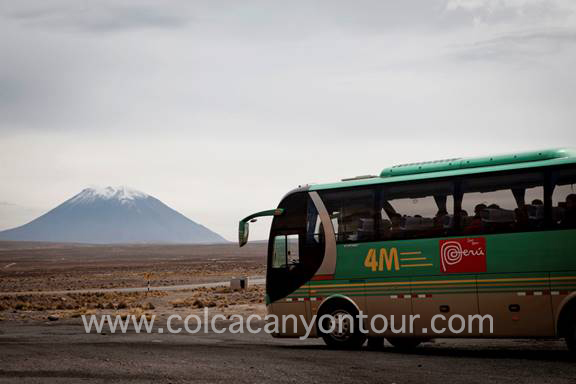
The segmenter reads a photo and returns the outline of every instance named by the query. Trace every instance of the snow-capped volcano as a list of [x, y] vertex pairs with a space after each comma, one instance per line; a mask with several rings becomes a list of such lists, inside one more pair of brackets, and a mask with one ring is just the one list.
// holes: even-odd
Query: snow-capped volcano
[[90, 187], [83, 190], [78, 194], [69, 200], [70, 203], [79, 204], [91, 203], [98, 199], [109, 200], [118, 200], [122, 202], [128, 202], [143, 198], [150, 197], [146, 193], [124, 186], [113, 187], [110, 186], [106, 187]]
[[124, 186], [99, 188], [95, 187], [87, 188], [47, 213], [25, 225], [12, 229], [0, 232], [0, 240], [39, 241], [97, 243], [214, 243], [227, 241], [222, 237], [203, 226], [189, 219], [148, 194]]

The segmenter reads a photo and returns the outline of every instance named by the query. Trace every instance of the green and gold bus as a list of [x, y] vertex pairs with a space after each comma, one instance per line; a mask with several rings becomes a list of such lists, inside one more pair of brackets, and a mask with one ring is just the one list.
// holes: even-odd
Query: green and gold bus
[[[443, 160], [400, 165], [384, 169], [379, 176], [363, 176], [329, 184], [302, 186], [286, 194], [276, 209], [256, 213], [240, 221], [239, 238], [241, 247], [248, 240], [248, 223], [260, 216], [273, 216], [268, 247], [266, 290], [267, 311], [277, 316], [293, 314], [308, 320], [327, 314], [365, 314], [367, 334], [359, 332], [359, 327], [344, 327], [330, 333], [321, 332], [316, 325], [312, 336], [323, 337], [329, 346], [347, 348], [360, 347], [366, 339], [375, 346], [383, 343], [384, 337], [396, 347], [410, 348], [429, 338], [446, 337], [565, 338], [570, 349], [576, 349], [576, 152], [563, 149], [476, 158]], [[473, 329], [464, 334], [447, 331], [440, 335], [427, 333], [426, 329], [436, 315], [492, 316], [494, 329]], [[372, 318], [419, 314], [413, 333], [375, 332], [368, 325]], [[278, 337], [300, 337], [306, 332], [300, 321], [297, 327], [274, 335]]]

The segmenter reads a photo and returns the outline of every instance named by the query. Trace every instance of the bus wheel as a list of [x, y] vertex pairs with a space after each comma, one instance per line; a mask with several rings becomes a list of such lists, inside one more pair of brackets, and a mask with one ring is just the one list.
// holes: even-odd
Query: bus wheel
[[566, 344], [571, 353], [576, 354], [576, 320], [573, 320], [569, 326], [568, 327], [565, 338]]
[[[322, 323], [319, 326], [318, 330], [328, 347], [335, 349], [360, 349], [366, 340], [365, 334], [360, 331], [359, 322], [356, 309], [349, 303], [343, 302], [338, 305], [331, 305], [318, 317]], [[321, 318], [325, 315], [330, 315], [330, 317]]]
[[379, 350], [383, 349], [384, 343], [384, 337], [369, 337], [367, 338], [368, 340], [367, 345], [369, 349], [374, 350]]
[[404, 337], [400, 337], [396, 338], [387, 338], [387, 341], [391, 344], [396, 348], [400, 350], [407, 351], [411, 350], [417, 347], [423, 340], [418, 338]]

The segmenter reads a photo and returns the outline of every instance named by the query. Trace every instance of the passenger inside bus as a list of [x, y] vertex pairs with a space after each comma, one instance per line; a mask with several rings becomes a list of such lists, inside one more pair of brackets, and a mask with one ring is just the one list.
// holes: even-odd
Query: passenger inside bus
[[531, 203], [530, 205], [526, 206], [526, 210], [528, 217], [529, 221], [533, 221], [542, 220], [544, 217], [544, 205], [542, 200], [538, 199], [534, 199]]
[[[421, 213], [415, 213], [413, 206], [408, 215], [402, 208], [399, 213], [392, 205], [393, 204], [406, 208], [406, 201], [398, 200], [390, 202], [386, 200], [382, 202], [380, 220], [380, 237], [383, 239], [413, 237], [425, 233], [430, 236], [441, 235], [445, 233], [447, 229], [451, 228], [453, 224], [453, 217], [446, 208], [446, 196], [438, 196], [433, 199], [431, 197], [422, 199], [410, 199], [412, 205], [417, 204], [421, 204]], [[434, 214], [427, 213], [431, 211], [436, 213]]]
[[442, 209], [439, 209], [435, 216], [433, 220], [435, 230], [442, 232], [444, 228], [451, 225], [451, 216], [450, 216], [445, 208], [440, 208]]
[[464, 229], [464, 233], [472, 233], [483, 230], [483, 213], [487, 208], [486, 204], [480, 203], [482, 204], [477, 204], [474, 208], [474, 216], [472, 217], [464, 216], [463, 218], [461, 214], [461, 221], [463, 225]]
[[391, 229], [391, 233], [390, 233], [392, 237], [397, 237], [402, 231], [403, 221], [404, 223], [403, 217], [399, 214], [395, 212], [390, 215]]
[[562, 227], [572, 227], [576, 226], [576, 194], [569, 194], [566, 198], [563, 216], [561, 223]]

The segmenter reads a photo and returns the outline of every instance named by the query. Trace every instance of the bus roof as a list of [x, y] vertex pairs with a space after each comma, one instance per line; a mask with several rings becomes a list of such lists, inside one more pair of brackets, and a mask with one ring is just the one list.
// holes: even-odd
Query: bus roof
[[363, 176], [355, 178], [345, 179], [340, 182], [308, 186], [310, 190], [316, 190], [351, 187], [395, 182], [437, 178], [500, 171], [576, 163], [576, 151], [571, 149], [552, 149], [548, 150], [472, 158], [460, 158], [431, 161], [398, 165], [383, 169], [379, 176]]

